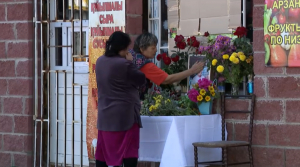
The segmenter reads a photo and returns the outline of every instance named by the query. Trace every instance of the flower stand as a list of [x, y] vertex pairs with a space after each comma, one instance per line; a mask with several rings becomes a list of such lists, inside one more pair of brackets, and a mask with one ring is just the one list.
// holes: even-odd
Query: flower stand
[[200, 113], [203, 115], [210, 115], [212, 112], [212, 101], [208, 102], [203, 102], [200, 104], [198, 104], [198, 108]]

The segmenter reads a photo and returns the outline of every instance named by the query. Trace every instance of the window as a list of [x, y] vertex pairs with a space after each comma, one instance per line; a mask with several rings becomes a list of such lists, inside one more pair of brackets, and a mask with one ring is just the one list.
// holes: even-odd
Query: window
[[[157, 54], [163, 53], [167, 53], [168, 51], [168, 25], [167, 21], [168, 21], [167, 11], [168, 11], [166, 2], [168, 1], [164, 0], [148, 0], [148, 29], [150, 33], [152, 33], [156, 35], [158, 39]], [[156, 61], [156, 59], [154, 59], [155, 64], [160, 67], [162, 67], [161, 66], [160, 62]]]

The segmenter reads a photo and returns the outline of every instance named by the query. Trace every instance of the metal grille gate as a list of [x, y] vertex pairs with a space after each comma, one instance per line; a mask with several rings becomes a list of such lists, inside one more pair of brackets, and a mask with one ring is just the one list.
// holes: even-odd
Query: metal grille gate
[[[82, 20], [83, 13], [82, 10], [82, 0], [76, 1], [79, 3], [77, 13], [79, 10], [79, 18], [75, 20], [74, 13], [74, 6], [75, 0], [70, 0], [69, 2], [71, 7], [69, 19], [66, 19], [66, 12], [65, 7], [67, 2], [64, 0], [34, 0], [34, 16], [33, 20], [35, 37], [34, 44], [34, 73], [35, 71], [34, 82], [35, 89], [34, 96], [34, 117], [33, 115], [34, 123], [34, 166], [48, 166], [74, 166], [74, 125], [80, 125], [80, 166], [83, 166], [83, 160], [82, 156], [83, 150], [83, 113], [82, 94], [83, 86], [88, 86], [76, 83], [75, 84], [74, 65], [75, 59], [81, 58], [85, 59], [89, 55], [83, 55], [82, 44], [83, 46]], [[59, 22], [71, 22], [71, 45], [51, 45], [50, 42], [50, 25]], [[50, 65], [50, 59], [57, 56], [55, 52], [51, 51], [51, 48], [71, 48], [72, 60], [72, 70], [51, 70]], [[66, 158], [66, 152], [67, 148], [66, 143], [67, 139], [66, 135], [67, 129], [67, 116], [72, 118], [71, 120], [72, 124], [71, 129], [72, 133], [71, 146], [71, 163], [67, 165]], [[58, 123], [62, 123], [64, 135], [63, 162], [58, 164], [58, 134], [59, 128]], [[74, 90], [76, 87], [79, 91], [80, 97], [80, 119], [75, 121], [74, 106]], [[54, 11], [57, 11], [58, 1], [63, 1], [63, 15], [62, 19], [58, 19], [57, 12], [55, 12], [55, 19], [51, 19], [50, 14], [51, 16], [50, 4], [54, 3], [55, 9]], [[78, 53], [74, 54], [75, 47], [74, 46], [74, 32], [75, 22], [79, 23], [79, 37], [80, 35], [79, 49]], [[61, 101], [58, 96], [59, 92], [59, 75], [62, 75], [64, 79], [64, 101]], [[71, 112], [67, 112], [67, 86], [71, 86], [72, 98], [71, 102], [72, 110]], [[56, 140], [55, 146], [50, 144], [50, 136], [55, 134], [50, 134], [50, 125], [55, 124]], [[63, 119], [59, 118], [58, 107], [61, 102], [64, 102], [64, 113]], [[50, 90], [50, 84], [51, 74], [55, 79], [55, 90]], [[54, 92], [55, 98], [54, 105], [50, 105], [51, 95], [50, 91]], [[67, 74], [71, 74], [72, 85], [67, 85]], [[55, 162], [50, 161], [53, 150], [55, 157]], [[55, 120], [51, 119], [51, 114], [57, 115]]]

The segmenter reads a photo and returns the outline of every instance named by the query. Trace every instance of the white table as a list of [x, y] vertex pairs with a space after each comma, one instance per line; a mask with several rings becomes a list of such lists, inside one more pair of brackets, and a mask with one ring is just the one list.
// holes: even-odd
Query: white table
[[[194, 155], [192, 143], [194, 142], [217, 141], [221, 140], [221, 116], [218, 114], [214, 115], [188, 116], [155, 116], [151, 117], [147, 116], [142, 116], [143, 127], [140, 132], [140, 138], [139, 161], [160, 162], [160, 167], [181, 167], [194, 166]], [[221, 160], [221, 149], [209, 148], [198, 148], [199, 161], [216, 161]]]

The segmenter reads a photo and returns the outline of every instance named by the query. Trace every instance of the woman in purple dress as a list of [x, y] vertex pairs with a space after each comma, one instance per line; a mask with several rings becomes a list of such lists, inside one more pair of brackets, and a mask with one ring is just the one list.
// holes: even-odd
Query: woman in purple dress
[[98, 134], [97, 147], [95, 155], [96, 163], [97, 167], [119, 166], [124, 164], [124, 167], [136, 167], [138, 159], [139, 139], [139, 128], [142, 127], [141, 120], [139, 112], [141, 107], [138, 88], [146, 83], [145, 75], [140, 71], [136, 67], [132, 62], [133, 56], [128, 52], [128, 48], [131, 42], [130, 37], [126, 34], [122, 32], [114, 32], [106, 43], [106, 50], [104, 55], [99, 58], [96, 63], [96, 77], [98, 92], [98, 118], [97, 122]]

